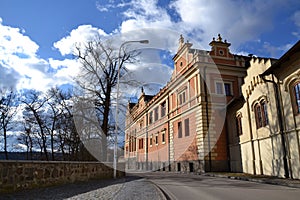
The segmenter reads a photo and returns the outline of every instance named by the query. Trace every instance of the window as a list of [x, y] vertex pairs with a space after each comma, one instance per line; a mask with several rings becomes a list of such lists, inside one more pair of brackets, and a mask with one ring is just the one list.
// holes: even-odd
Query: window
[[159, 116], [158, 109], [158, 108], [157, 106], [154, 110], [154, 121], [157, 121]]
[[182, 122], [178, 122], [178, 138], [182, 138]]
[[300, 112], [300, 82], [298, 82], [294, 87], [294, 94], [295, 110], [298, 115]]
[[158, 145], [158, 133], [155, 137], [155, 144]]
[[256, 104], [255, 108], [255, 112], [256, 122], [257, 128], [263, 127], [262, 126], [262, 121], [261, 108], [260, 104]]
[[239, 136], [243, 134], [242, 131], [242, 118], [241, 114], [240, 114], [236, 116], [236, 124], [237, 132], [237, 136]]
[[141, 139], [139, 139], [139, 149], [143, 149], [143, 145], [144, 143], [143, 138]]
[[229, 83], [224, 83], [225, 92], [226, 96], [231, 96], [231, 84]]
[[149, 141], [150, 139], [149, 144], [151, 147], [152, 145], [152, 137], [151, 135]]
[[184, 121], [185, 131], [185, 136], [189, 136], [189, 119], [185, 119]]
[[224, 51], [223, 50], [219, 50], [219, 55], [223, 56], [224, 55]]
[[225, 94], [226, 96], [230, 96], [232, 95], [232, 91], [231, 87], [232, 89], [231, 83], [216, 82], [215, 89], [215, 93], [218, 94]]
[[164, 103], [161, 103], [161, 117], [164, 117], [166, 113], [166, 102], [162, 102]]
[[133, 145], [133, 151], [136, 151], [136, 137], [134, 137], [134, 145], [133, 143], [134, 147]]
[[149, 114], [149, 124], [152, 124], [153, 120], [153, 114], [152, 110]]
[[165, 141], [165, 131], [163, 131], [162, 134], [162, 142], [164, 145]]
[[267, 105], [265, 101], [262, 101], [261, 103], [263, 115], [263, 125], [265, 126], [269, 124], [268, 117], [267, 109]]
[[216, 93], [219, 94], [223, 94], [223, 84], [219, 82], [217, 82], [216, 85]]
[[256, 124], [257, 128], [260, 128], [265, 126], [269, 124], [268, 117], [267, 109], [267, 105], [265, 101], [260, 101], [262, 102], [258, 103], [254, 106], [254, 110], [255, 114]]
[[180, 105], [186, 102], [186, 91], [182, 91], [184, 92], [179, 93], [178, 98], [179, 105]]
[[140, 120], [140, 121], [139, 125], [141, 130], [143, 127], [143, 120]]

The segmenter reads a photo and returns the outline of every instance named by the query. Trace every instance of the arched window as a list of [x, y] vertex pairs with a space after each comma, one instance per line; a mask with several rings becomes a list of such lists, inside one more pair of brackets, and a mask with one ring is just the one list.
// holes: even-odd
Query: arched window
[[267, 105], [266, 101], [264, 100], [260, 102], [255, 104], [254, 108], [256, 123], [256, 127], [259, 128], [263, 127], [269, 124], [268, 118]]
[[295, 84], [294, 87], [294, 100], [295, 104], [294, 102], [295, 106], [294, 104], [295, 110], [295, 111], [298, 115], [300, 112], [300, 82], [299, 82]]
[[258, 103], [257, 103], [254, 108], [255, 110], [256, 125], [257, 129], [258, 128], [262, 127], [262, 120], [261, 109], [261, 105]]
[[268, 118], [267, 105], [265, 101], [262, 101], [261, 104], [262, 109], [263, 121], [263, 126], [265, 126], [269, 124]]
[[238, 137], [243, 134], [242, 129], [242, 115], [239, 113], [236, 117], [236, 121], [237, 135]]

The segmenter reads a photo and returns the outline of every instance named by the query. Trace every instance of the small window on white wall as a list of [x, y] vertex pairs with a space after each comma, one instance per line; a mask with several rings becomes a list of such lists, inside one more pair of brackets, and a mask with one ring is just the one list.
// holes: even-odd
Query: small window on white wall
[[254, 112], [256, 121], [256, 126], [258, 130], [259, 128], [267, 126], [269, 124], [267, 108], [267, 104], [266, 101], [262, 100], [261, 102], [255, 104], [254, 108]]

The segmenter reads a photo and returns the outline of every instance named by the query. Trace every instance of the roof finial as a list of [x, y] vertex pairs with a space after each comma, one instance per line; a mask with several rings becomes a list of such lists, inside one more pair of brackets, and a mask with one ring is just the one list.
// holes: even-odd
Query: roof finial
[[218, 41], [221, 42], [222, 42], [222, 38], [220, 34], [218, 34]]
[[142, 95], [144, 93], [144, 89], [142, 85], [141, 90]]
[[181, 33], [179, 41], [182, 45], [184, 42], [184, 38]]

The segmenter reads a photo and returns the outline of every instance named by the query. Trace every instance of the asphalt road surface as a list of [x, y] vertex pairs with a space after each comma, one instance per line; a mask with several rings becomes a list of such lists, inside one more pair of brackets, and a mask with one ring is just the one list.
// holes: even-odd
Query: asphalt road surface
[[179, 200], [191, 200], [195, 199], [200, 200], [252, 200], [254, 199], [265, 200], [271, 199], [270, 200], [300, 200], [300, 188], [294, 188], [276, 185], [266, 184], [223, 178], [210, 177], [201, 175], [168, 173], [158, 172], [152, 173], [142, 174], [137, 175], [142, 176], [149, 180], [158, 186], [170, 199]]

